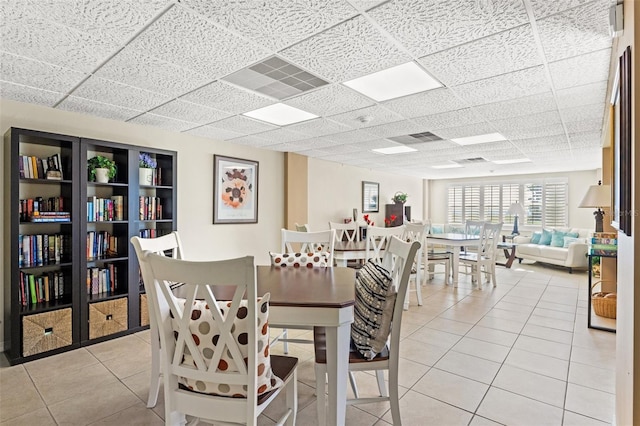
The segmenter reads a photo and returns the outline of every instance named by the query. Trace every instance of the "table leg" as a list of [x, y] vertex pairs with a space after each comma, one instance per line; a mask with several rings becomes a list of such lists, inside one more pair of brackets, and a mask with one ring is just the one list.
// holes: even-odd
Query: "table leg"
[[458, 287], [459, 265], [459, 260], [460, 246], [453, 246], [452, 249], [452, 267], [453, 287], [456, 288]]
[[343, 267], [347, 267], [347, 261], [346, 257], [341, 257], [339, 258], [334, 255], [334, 259], [336, 263], [336, 266]]
[[[348, 365], [348, 350], [350, 338], [350, 323], [344, 323], [337, 327], [326, 327], [327, 363], [328, 389], [327, 425], [345, 425], [346, 408]], [[325, 407], [318, 407], [319, 410]]]
[[505, 264], [505, 268], [509, 268], [513, 265], [512, 264], [515, 259], [515, 255], [516, 247], [515, 246], [511, 247], [510, 255], [507, 249], [504, 249], [505, 257], [507, 257], [507, 260]]

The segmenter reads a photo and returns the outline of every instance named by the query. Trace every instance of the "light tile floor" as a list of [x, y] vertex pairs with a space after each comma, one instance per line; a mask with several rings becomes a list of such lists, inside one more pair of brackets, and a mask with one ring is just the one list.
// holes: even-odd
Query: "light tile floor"
[[[458, 289], [443, 285], [441, 275], [423, 287], [424, 304], [418, 308], [413, 292], [410, 309], [403, 315], [400, 374], [402, 419], [405, 425], [601, 425], [610, 424], [613, 417], [615, 393], [615, 333], [587, 329], [587, 275], [583, 270], [569, 274], [566, 270], [534, 264], [515, 264], [513, 269], [498, 268], [498, 286], [483, 285], [480, 289], [471, 285], [468, 277], [463, 277]], [[150, 358], [149, 333], [145, 331], [47, 358], [11, 367], [0, 356], [0, 421], [2, 425], [162, 425], [164, 413], [162, 391], [157, 406], [151, 410], [145, 407], [148, 391]], [[292, 344], [289, 353], [300, 358], [298, 425], [316, 425], [315, 385], [312, 346]], [[350, 425], [385, 425], [392, 421], [387, 403], [348, 407], [346, 423]], [[361, 395], [373, 392], [377, 389], [374, 376], [364, 373], [357, 375]], [[283, 401], [276, 401], [259, 420], [262, 425], [273, 425], [272, 416], [283, 408]], [[283, 348], [277, 344], [271, 352], [278, 353]]]

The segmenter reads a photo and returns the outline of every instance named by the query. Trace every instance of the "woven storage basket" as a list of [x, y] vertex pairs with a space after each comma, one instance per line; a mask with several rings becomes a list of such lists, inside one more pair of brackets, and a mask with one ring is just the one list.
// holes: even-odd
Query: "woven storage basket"
[[25, 315], [22, 320], [23, 334], [23, 356], [29, 356], [66, 346], [72, 345], [72, 308], [66, 308], [32, 315]]
[[128, 317], [127, 313], [128, 307], [128, 298], [123, 298], [93, 303], [89, 304], [89, 338], [92, 339], [108, 335], [127, 330], [128, 326]]
[[594, 311], [596, 315], [608, 318], [615, 319], [617, 311], [616, 312], [617, 298], [605, 298], [604, 296], [610, 293], [603, 292], [597, 293], [592, 293], [592, 304]]
[[149, 312], [147, 295], [145, 294], [141, 294], [140, 297], [140, 325], [143, 326], [149, 325]]

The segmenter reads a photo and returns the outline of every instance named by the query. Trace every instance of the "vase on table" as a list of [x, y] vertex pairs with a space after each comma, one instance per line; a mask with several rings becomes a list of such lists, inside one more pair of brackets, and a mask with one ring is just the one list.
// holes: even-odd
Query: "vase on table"
[[142, 185], [152, 185], [153, 183], [153, 169], [149, 168], [139, 168], [139, 184]]

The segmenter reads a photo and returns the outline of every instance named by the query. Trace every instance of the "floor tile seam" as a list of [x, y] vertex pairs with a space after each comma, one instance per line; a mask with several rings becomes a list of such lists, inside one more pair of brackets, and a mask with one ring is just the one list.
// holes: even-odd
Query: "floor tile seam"
[[[584, 417], [606, 424], [611, 424], [606, 422], [608, 421], [604, 421], [598, 418], [594, 417], [590, 415], [585, 414], [574, 411], [575, 410], [564, 409], [565, 412], [569, 412]], [[564, 412], [563, 414], [563, 422], [564, 420]]]
[[571, 384], [572, 386], [576, 386], [581, 388], [593, 390], [607, 394], [615, 398], [616, 395], [615, 392], [610, 392], [588, 386], [582, 385], [584, 384], [580, 384], [573, 382], [567, 381], [567, 385]]
[[520, 396], [521, 397], [547, 405], [564, 411], [565, 402], [567, 390], [567, 384], [568, 383], [564, 382], [565, 384], [563, 401], [561, 406], [559, 405], [550, 404], [549, 402], [542, 401], [540, 400], [524, 394], [492, 384], [491, 387]]
[[[449, 402], [445, 401], [433, 396], [425, 394], [425, 393], [419, 391], [412, 388], [412, 391], [417, 393], [422, 396], [429, 398], [457, 409], [463, 411], [464, 411], [472, 415], [472, 418], [480, 404], [479, 402], [478, 407], [472, 412], [467, 409], [458, 406]], [[439, 370], [447, 373], [456, 375], [454, 374], [456, 373], [451, 373], [447, 371], [443, 370]], [[457, 376], [465, 378], [471, 380], [473, 380], [463, 376]]]

